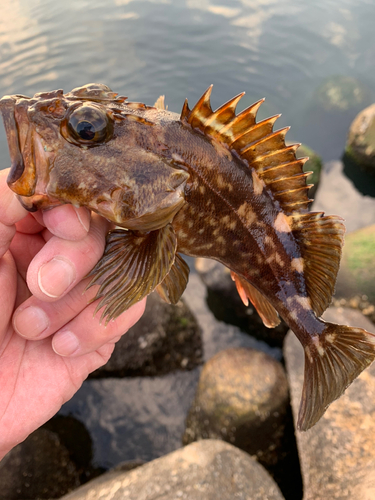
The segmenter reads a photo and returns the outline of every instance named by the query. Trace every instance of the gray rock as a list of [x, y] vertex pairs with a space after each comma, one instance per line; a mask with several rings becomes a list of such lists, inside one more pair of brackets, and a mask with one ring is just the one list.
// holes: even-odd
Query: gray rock
[[206, 363], [202, 370], [195, 398], [190, 410], [183, 439], [184, 444], [201, 439], [210, 438], [223, 439], [257, 457], [263, 464], [274, 465], [279, 460], [282, 438], [284, 433], [289, 400], [287, 380], [282, 364], [264, 353], [250, 349], [240, 348], [232, 348], [220, 352]]
[[[306, 433], [297, 432], [297, 441], [301, 463], [304, 486], [304, 500], [348, 499], [369, 500], [375, 497], [375, 363], [360, 375], [347, 390], [344, 395], [331, 405], [318, 423]], [[302, 346], [291, 331], [286, 339], [284, 352], [291, 394], [293, 413], [297, 420], [303, 381], [303, 370], [304, 358]], [[325, 319], [332, 322], [362, 327], [375, 333], [375, 326], [357, 311], [343, 308], [331, 308], [324, 315]]]
[[72, 462], [67, 449], [63, 446], [55, 433], [45, 429], [38, 429], [25, 440], [10, 451], [0, 463], [0, 500], [26, 500], [58, 498], [74, 489], [80, 485], [79, 476], [75, 466]]
[[91, 436], [93, 447], [93, 461], [96, 465], [107, 469], [126, 461], [140, 460], [147, 461], [157, 458], [180, 447], [187, 413], [193, 399], [200, 371], [196, 370], [172, 373], [161, 377], [113, 378], [93, 379], [85, 381], [79, 391], [60, 410], [59, 415], [72, 415], [82, 422]]
[[148, 298], [145, 312], [141, 319], [117, 342], [113, 353], [109, 361], [105, 365], [94, 372], [91, 377], [103, 377], [114, 376], [118, 377], [131, 376], [149, 376], [162, 375], [178, 369], [189, 370], [202, 363], [202, 348], [201, 331], [193, 314], [182, 300], [176, 305], [167, 304], [154, 292]]
[[[265, 342], [257, 339], [241, 331], [238, 327], [218, 321], [208, 307], [206, 300], [207, 290], [197, 273], [191, 273], [188, 285], [184, 295], [184, 299], [191, 310], [193, 311], [196, 318], [202, 331], [203, 348], [204, 360], [206, 361], [212, 357], [217, 353], [229, 347], [248, 347], [265, 352], [276, 359], [281, 360], [282, 356], [280, 347], [271, 347]], [[216, 262], [207, 260], [207, 262]]]
[[333, 161], [327, 163], [321, 175], [321, 182], [312, 208], [315, 212], [321, 210], [329, 214], [337, 214], [344, 218], [347, 231], [350, 232], [375, 223], [375, 199], [369, 196], [362, 195], [355, 187], [352, 181], [342, 175], [343, 167], [343, 163], [339, 161]]
[[270, 345], [281, 346], [287, 331], [287, 327], [284, 322], [275, 328], [270, 329], [265, 327], [261, 319], [252, 304], [245, 306], [239, 296], [234, 283], [227, 268], [217, 261], [198, 257], [195, 261], [195, 267], [204, 284], [207, 286], [207, 304], [210, 309], [218, 320], [238, 326], [244, 331], [259, 339], [267, 341]]
[[235, 498], [239, 500], [282, 500], [283, 498], [277, 486], [263, 468], [251, 457], [245, 453], [226, 443], [214, 440], [204, 440], [190, 445], [127, 473], [119, 472], [110, 472], [80, 488], [76, 491], [66, 496], [62, 500], [102, 500], [111, 498], [111, 500], [174, 500], [178, 499], [201, 500], [231, 500]]
[[359, 113], [351, 124], [346, 145], [346, 153], [356, 161], [359, 165], [375, 175], [375, 104], [373, 104], [366, 108]]

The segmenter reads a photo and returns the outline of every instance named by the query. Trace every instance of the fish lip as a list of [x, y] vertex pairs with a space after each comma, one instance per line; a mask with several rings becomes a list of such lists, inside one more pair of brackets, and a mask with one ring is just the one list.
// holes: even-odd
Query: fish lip
[[2, 116], [7, 139], [8, 147], [11, 160], [11, 167], [8, 175], [7, 182], [10, 187], [21, 177], [25, 170], [25, 165], [20, 146], [19, 139], [18, 128], [15, 116], [15, 108], [18, 98], [17, 96], [5, 96], [0, 99], [0, 112]]

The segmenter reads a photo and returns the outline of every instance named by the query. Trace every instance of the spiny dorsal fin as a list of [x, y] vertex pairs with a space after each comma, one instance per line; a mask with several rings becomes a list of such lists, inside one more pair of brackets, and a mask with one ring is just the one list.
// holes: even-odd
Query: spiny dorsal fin
[[323, 212], [312, 212], [305, 214], [300, 214], [296, 213], [290, 216], [291, 227], [294, 235], [299, 244], [303, 261], [299, 262], [299, 267], [304, 274], [306, 283], [307, 292], [310, 298], [312, 307], [317, 316], [320, 316], [329, 305], [333, 294], [340, 262], [345, 231], [345, 227], [342, 221], [343, 219], [337, 216], [325, 216]]
[[254, 287], [249, 282], [232, 271], [231, 272], [231, 276], [236, 285], [237, 290], [245, 306], [248, 306], [248, 299], [252, 303], [262, 320], [265, 326], [269, 328], [274, 328], [280, 324], [280, 319], [278, 313], [265, 297]]
[[303, 172], [303, 166], [307, 158], [297, 159], [295, 153], [299, 145], [285, 146], [285, 136], [290, 127], [273, 132], [273, 126], [280, 114], [256, 123], [256, 116], [257, 112], [264, 99], [260, 100], [236, 115], [235, 110], [238, 103], [244, 93], [239, 94], [220, 107], [214, 112], [211, 107], [210, 98], [212, 88], [212, 84], [202, 96], [191, 111], [186, 100], [180, 118], [184, 122], [208, 136], [212, 137], [226, 145], [229, 149], [234, 150], [246, 161], [249, 167], [254, 169], [269, 188], [285, 213], [290, 214], [294, 212], [303, 213], [307, 212], [310, 200], [307, 193], [311, 185], [306, 185], [306, 178], [308, 174]]
[[154, 107], [161, 110], [167, 110], [168, 108], [169, 107], [165, 105], [165, 95], [160, 95], [159, 97], [154, 104]]

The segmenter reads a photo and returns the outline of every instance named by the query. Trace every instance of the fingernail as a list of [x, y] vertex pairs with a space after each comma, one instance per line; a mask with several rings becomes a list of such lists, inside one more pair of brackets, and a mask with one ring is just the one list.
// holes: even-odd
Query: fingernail
[[70, 331], [63, 331], [56, 334], [53, 338], [52, 343], [52, 347], [56, 354], [63, 356], [69, 356], [73, 354], [79, 347], [79, 341], [75, 334]]
[[79, 208], [73, 207], [76, 213], [78, 219], [81, 224], [85, 230], [86, 231], [88, 232], [90, 227], [90, 217], [88, 213], [87, 209], [81, 210], [83, 209]]
[[75, 278], [75, 269], [72, 263], [67, 259], [60, 256], [52, 258], [53, 259], [40, 267], [38, 274], [38, 284], [42, 292], [47, 296], [55, 298], [60, 297], [73, 282]]
[[49, 325], [49, 321], [48, 317], [44, 311], [38, 307], [30, 306], [15, 314], [13, 321], [14, 326], [16, 330], [20, 335], [25, 337], [34, 339], [38, 337], [46, 330]]

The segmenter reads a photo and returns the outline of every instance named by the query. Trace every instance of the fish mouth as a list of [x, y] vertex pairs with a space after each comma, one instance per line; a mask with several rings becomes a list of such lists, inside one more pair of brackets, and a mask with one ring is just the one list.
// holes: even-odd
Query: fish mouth
[[[15, 107], [18, 100], [16, 96], [5, 96], [0, 99], [0, 113], [2, 114], [8, 145], [11, 161], [11, 166], [7, 181], [10, 187], [20, 179], [24, 173], [25, 169], [25, 165], [21, 151], [19, 140], [18, 126], [15, 117]], [[28, 193], [18, 193], [23, 194], [28, 195]]]
[[11, 166], [7, 181], [9, 188], [17, 194], [20, 202], [25, 209], [31, 212], [41, 209], [45, 209], [62, 204], [61, 201], [56, 200], [47, 195], [47, 189], [49, 173], [49, 156], [44, 150], [39, 135], [28, 119], [28, 108], [34, 101], [30, 98], [19, 95], [5, 96], [0, 99], [0, 111], [4, 124], [11, 161]]

